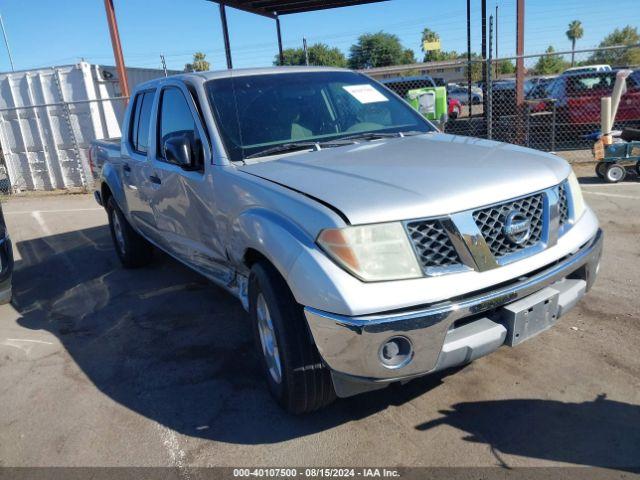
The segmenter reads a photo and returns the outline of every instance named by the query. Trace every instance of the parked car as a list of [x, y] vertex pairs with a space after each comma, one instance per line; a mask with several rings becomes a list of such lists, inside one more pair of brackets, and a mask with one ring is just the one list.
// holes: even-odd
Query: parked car
[[[556, 78], [547, 88], [547, 97], [553, 100], [543, 101], [533, 106], [531, 111], [538, 112], [551, 109], [554, 102], [558, 113], [558, 123], [573, 126], [584, 125], [597, 125], [600, 121], [600, 106], [602, 97], [611, 96], [616, 79], [617, 69], [607, 72], [597, 72], [564, 74]], [[627, 93], [622, 96], [616, 118], [617, 121], [630, 122], [640, 124], [640, 70], [635, 70], [627, 80]]]
[[529, 84], [528, 87], [530, 88], [525, 88], [526, 96], [527, 100], [538, 99], [543, 99], [548, 97], [548, 90], [555, 80], [558, 76], [548, 76], [544, 77], [539, 77], [533, 78], [528, 80]]
[[134, 90], [125, 116], [121, 143], [95, 141], [92, 150], [102, 149], [102, 163], [95, 196], [107, 210], [115, 251], [126, 269], [150, 263], [154, 245], [235, 295], [249, 313], [264, 376], [273, 396], [291, 413], [316, 410], [332, 401], [470, 362], [505, 345], [514, 346], [553, 326], [592, 286], [598, 271], [603, 238], [595, 215], [584, 202], [579, 185], [568, 163], [557, 156], [512, 145], [444, 134], [380, 84], [360, 73], [330, 68], [291, 67], [183, 74], [142, 84]]
[[8, 303], [11, 299], [12, 295], [12, 286], [11, 282], [14, 262], [11, 242], [6, 225], [3, 213], [2, 207], [0, 204], [0, 304]]
[[[398, 77], [381, 80], [381, 83], [393, 91], [401, 97], [406, 98], [408, 91], [421, 88], [438, 86], [437, 82], [429, 76], [415, 76], [411, 77]], [[462, 110], [462, 105], [460, 101], [447, 95], [448, 115], [450, 119], [456, 119], [460, 117]]]
[[[459, 86], [453, 86], [449, 87], [447, 91], [448, 97], [456, 100], [460, 102], [461, 104], [466, 105], [469, 103], [469, 96], [467, 87]], [[473, 87], [471, 94], [471, 100], [472, 104], [480, 104], [483, 100], [483, 96], [481, 91], [477, 91], [477, 87]]]

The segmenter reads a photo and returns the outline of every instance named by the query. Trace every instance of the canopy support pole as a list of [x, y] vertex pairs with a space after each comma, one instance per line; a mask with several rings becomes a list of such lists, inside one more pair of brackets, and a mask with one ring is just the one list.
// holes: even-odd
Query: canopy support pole
[[219, 4], [220, 16], [223, 33], [225, 50], [227, 65], [228, 70], [233, 68], [231, 52], [229, 36], [225, 5], [221, 3]]
[[284, 58], [282, 41], [281, 28], [279, 16], [276, 16], [275, 20], [276, 22], [277, 34], [279, 53], [279, 64], [281, 67], [284, 63]]

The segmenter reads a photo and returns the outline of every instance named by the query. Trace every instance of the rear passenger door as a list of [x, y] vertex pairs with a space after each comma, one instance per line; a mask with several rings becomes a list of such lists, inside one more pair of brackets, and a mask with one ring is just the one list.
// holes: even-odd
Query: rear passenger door
[[155, 227], [155, 221], [151, 205], [151, 199], [147, 194], [148, 190], [144, 186], [148, 182], [150, 163], [148, 156], [150, 137], [150, 128], [155, 97], [155, 90], [147, 90], [137, 93], [133, 100], [128, 132], [122, 132], [128, 136], [128, 141], [123, 143], [122, 154], [122, 177], [127, 206], [131, 221], [138, 230], [157, 241], [157, 233]]
[[[155, 154], [152, 163], [151, 179], [154, 196], [152, 203], [156, 227], [162, 238], [162, 244], [172, 253], [204, 274], [225, 280], [224, 275], [225, 254], [215, 227], [216, 223], [217, 209], [212, 179], [213, 171], [210, 146], [191, 92], [181, 83], [169, 84], [160, 89], [156, 121]], [[192, 168], [185, 169], [168, 161], [164, 149], [165, 140], [176, 135], [187, 135], [192, 140], [194, 155], [196, 162]]]

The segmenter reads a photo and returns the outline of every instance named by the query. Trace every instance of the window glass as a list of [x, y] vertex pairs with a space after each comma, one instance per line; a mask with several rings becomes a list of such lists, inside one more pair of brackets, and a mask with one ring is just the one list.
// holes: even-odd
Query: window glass
[[181, 134], [190, 132], [193, 135], [196, 129], [194, 119], [184, 96], [178, 88], [169, 88], [163, 91], [162, 100], [160, 126], [160, 145], [162, 146], [167, 138], [174, 134]]
[[336, 72], [293, 73], [270, 75], [252, 75], [212, 80], [207, 83], [209, 99], [228, 153], [232, 160], [240, 160], [280, 144], [337, 139], [358, 133], [375, 132], [433, 131], [433, 127], [417, 112], [367, 77], [353, 72], [335, 71]]
[[136, 150], [143, 153], [146, 153], [148, 149], [148, 141], [152, 107], [154, 96], [154, 92], [146, 92], [141, 102], [137, 131], [137, 143]]
[[129, 133], [129, 142], [134, 150], [137, 150], [137, 134], [138, 130], [139, 116], [140, 108], [142, 103], [143, 93], [138, 93], [135, 98], [133, 104], [132, 117], [130, 122]]
[[593, 90], [612, 90], [615, 79], [615, 74], [609, 73], [596, 73], [589, 75], [583, 75], [585, 74], [570, 77], [569, 82], [569, 92], [574, 94], [587, 93]]
[[171, 87], [164, 90], [161, 97], [160, 116], [158, 131], [158, 157], [162, 159], [166, 159], [164, 148], [165, 141], [170, 138], [175, 137], [187, 138], [191, 147], [191, 156], [194, 169], [202, 169], [204, 164], [204, 151], [201, 139], [198, 132], [195, 121], [185, 97], [181, 90], [175, 87]]

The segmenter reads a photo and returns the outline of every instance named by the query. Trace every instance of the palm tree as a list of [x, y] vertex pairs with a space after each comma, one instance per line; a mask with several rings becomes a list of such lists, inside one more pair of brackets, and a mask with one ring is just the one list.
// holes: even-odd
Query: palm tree
[[575, 49], [575, 45], [577, 40], [583, 37], [584, 31], [581, 22], [578, 20], [574, 20], [569, 24], [568, 29], [566, 33], [567, 38], [572, 42], [572, 49], [571, 66], [574, 67]]
[[438, 60], [437, 51], [426, 51], [424, 48], [424, 42], [435, 42], [440, 40], [439, 35], [434, 31], [428, 28], [425, 28], [422, 33], [422, 39], [421, 48], [425, 55], [424, 60], [425, 62], [429, 61]]

